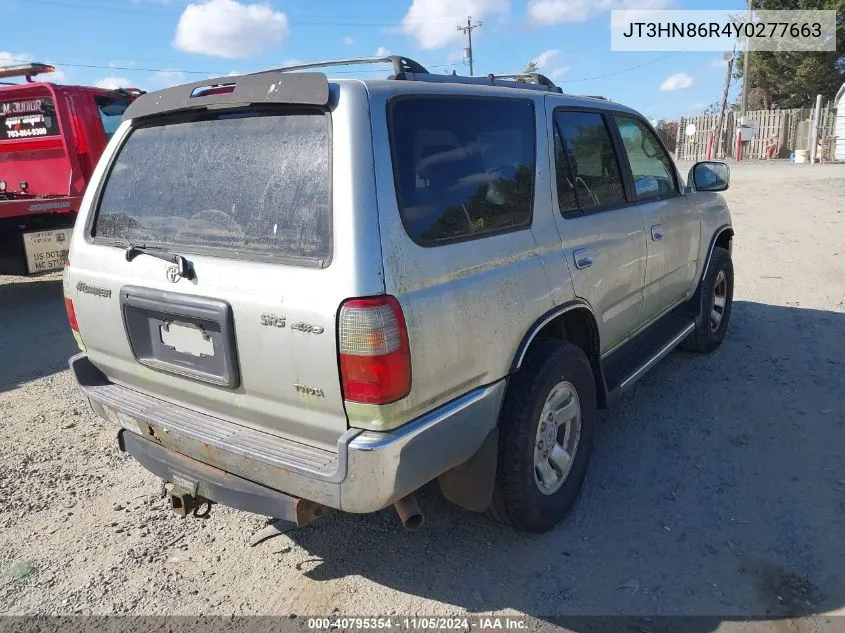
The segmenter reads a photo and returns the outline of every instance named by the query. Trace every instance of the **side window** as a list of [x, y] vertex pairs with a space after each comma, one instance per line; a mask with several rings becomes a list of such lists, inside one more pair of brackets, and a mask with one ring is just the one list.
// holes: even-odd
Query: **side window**
[[554, 143], [556, 176], [557, 194], [560, 212], [565, 217], [578, 217], [580, 213], [576, 195], [575, 178], [572, 172], [569, 159], [566, 155], [563, 140], [556, 125], [554, 127]]
[[563, 141], [563, 150], [558, 157], [559, 166], [564, 155], [568, 162], [569, 169], [574, 177], [572, 185], [577, 202], [582, 211], [588, 212], [594, 209], [624, 204], [626, 200], [624, 187], [619, 164], [610, 135], [602, 115], [598, 113], [559, 110], [554, 113], [554, 122], [558, 133]]
[[120, 98], [96, 97], [95, 100], [107, 140], [109, 141], [121, 123], [122, 117], [129, 104], [127, 100]]
[[425, 246], [434, 246], [453, 241], [529, 226], [531, 219], [535, 164], [535, 120], [533, 102], [524, 100], [471, 98], [467, 97], [404, 97], [390, 103], [390, 137], [399, 210], [406, 230], [415, 243]]
[[632, 173], [637, 201], [665, 198], [678, 194], [678, 189], [671, 160], [652, 131], [643, 123], [635, 118], [623, 115], [613, 115], [625, 147]]

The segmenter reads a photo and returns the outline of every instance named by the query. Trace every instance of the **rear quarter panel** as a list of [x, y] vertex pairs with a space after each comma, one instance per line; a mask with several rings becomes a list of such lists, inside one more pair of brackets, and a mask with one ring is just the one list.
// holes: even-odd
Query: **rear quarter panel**
[[[350, 425], [374, 429], [391, 429], [475, 388], [495, 382], [507, 375], [518, 347], [531, 325], [545, 312], [572, 297], [573, 293], [558, 233], [551, 214], [549, 155], [541, 93], [528, 93], [524, 98], [534, 100], [537, 133], [533, 220], [531, 228], [435, 247], [422, 247], [413, 242], [404, 229], [397, 204], [386, 114], [390, 93], [370, 87], [374, 157], [386, 292], [398, 298], [407, 321], [412, 363], [412, 392], [398, 403], [379, 407], [347, 403]], [[448, 92], [448, 87], [413, 86], [421, 92]]]

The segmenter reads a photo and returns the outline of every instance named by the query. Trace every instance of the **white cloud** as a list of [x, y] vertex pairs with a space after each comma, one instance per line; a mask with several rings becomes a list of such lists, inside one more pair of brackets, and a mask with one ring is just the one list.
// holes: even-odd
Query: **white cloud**
[[376, 51], [375, 54], [376, 57], [385, 57], [390, 55], [391, 54], [390, 50], [383, 46], [379, 46]]
[[93, 84], [97, 87], [107, 89], [115, 89], [123, 87], [133, 87], [134, 82], [126, 78], [117, 76], [108, 76], [98, 80]]
[[452, 64], [465, 61], [465, 53], [464, 49], [458, 49], [451, 52], [447, 54], [446, 59], [446, 64]]
[[660, 91], [665, 92], [677, 91], [686, 89], [692, 86], [694, 82], [694, 78], [689, 74], [681, 72], [670, 76], [660, 85]]
[[163, 87], [168, 87], [185, 83], [187, 82], [187, 78], [184, 72], [172, 70], [162, 70], [154, 73], [149, 80], [151, 84]]
[[711, 65], [712, 67], [717, 68], [724, 69], [726, 66], [728, 62], [729, 61], [720, 57], [713, 60], [712, 59]]
[[402, 21], [401, 32], [415, 38], [419, 46], [424, 49], [434, 49], [465, 41], [466, 36], [455, 28], [460, 24], [465, 24], [465, 20], [457, 20], [455, 16], [471, 16], [476, 21], [483, 21], [487, 16], [506, 14], [509, 9], [509, 0], [414, 0]]
[[559, 49], [551, 49], [543, 52], [538, 55], [534, 60], [538, 68], [542, 69], [547, 66], [549, 62], [561, 54]]
[[208, 0], [197, 4], [189, 4], [180, 16], [173, 43], [176, 49], [186, 52], [233, 59], [249, 57], [284, 39], [289, 33], [287, 15], [275, 10], [268, 4], [243, 4], [235, 0]]
[[672, 0], [529, 0], [527, 11], [530, 22], [538, 26], [547, 26], [560, 23], [571, 22], [585, 22], [605, 12], [616, 9], [643, 10], [662, 9], [672, 4]]
[[547, 73], [547, 76], [554, 81], [562, 79], [565, 74], [569, 72], [570, 68], [569, 66], [564, 66], [553, 69]]
[[35, 59], [33, 55], [26, 53], [17, 53], [6, 51], [0, 51], [0, 66], [17, 65], [23, 63], [31, 62]]
[[344, 36], [341, 40], [343, 44], [349, 46], [353, 45], [357, 42], [356, 41], [353, 37], [349, 36]]
[[54, 72], [42, 76], [44, 80], [49, 82], [63, 84], [68, 84], [68, 75], [62, 70], [57, 68]]
[[561, 51], [558, 49], [551, 49], [541, 52], [533, 61], [536, 63], [538, 70], [553, 80], [559, 80], [569, 71], [570, 67], [559, 65], [549, 68], [552, 62], [556, 60], [560, 55]]

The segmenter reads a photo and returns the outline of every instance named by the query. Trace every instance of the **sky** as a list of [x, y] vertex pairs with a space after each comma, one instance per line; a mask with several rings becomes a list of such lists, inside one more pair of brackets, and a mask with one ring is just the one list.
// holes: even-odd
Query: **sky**
[[[5, 30], [0, 41], [0, 66], [27, 60], [52, 63], [59, 71], [42, 79], [61, 83], [154, 89], [210, 77], [254, 71], [304, 61], [393, 54], [409, 56], [435, 72], [470, 74], [463, 58], [466, 36], [456, 28], [470, 17], [483, 25], [472, 32], [476, 74], [520, 72], [532, 60], [567, 93], [603, 96], [633, 107], [652, 120], [695, 114], [722, 97], [725, 67], [719, 52], [610, 52], [610, 9], [712, 8], [691, 0], [0, 0], [4, 15], [27, 27]], [[326, 72], [330, 75], [377, 78], [389, 75], [389, 66], [342, 68]], [[742, 9], [745, 0], [722, 0], [719, 9]]]

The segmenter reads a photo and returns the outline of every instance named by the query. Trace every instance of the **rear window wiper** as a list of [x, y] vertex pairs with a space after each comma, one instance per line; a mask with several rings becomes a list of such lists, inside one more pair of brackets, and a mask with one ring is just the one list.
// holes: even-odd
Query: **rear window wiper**
[[143, 254], [151, 256], [173, 264], [177, 267], [178, 276], [186, 279], [191, 280], [195, 277], [195, 272], [192, 263], [183, 256], [160, 247], [143, 244], [137, 244], [129, 242], [123, 242], [121, 245], [125, 247], [125, 256], [127, 261], [130, 262], [138, 256]]

